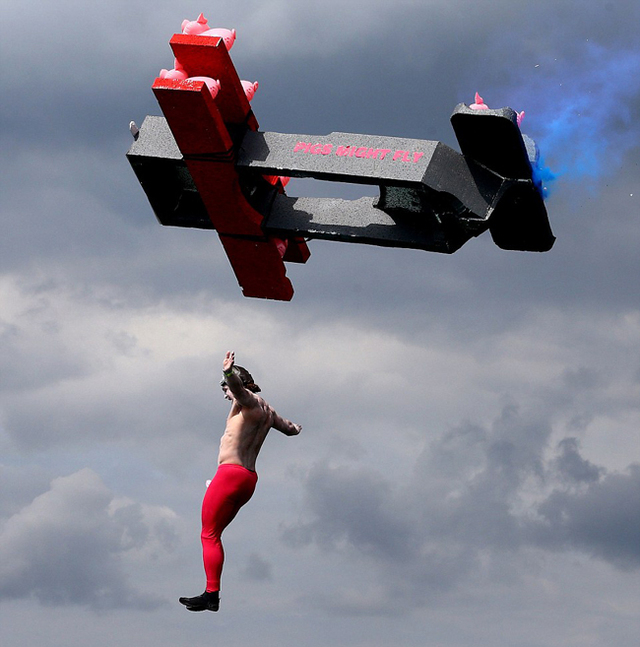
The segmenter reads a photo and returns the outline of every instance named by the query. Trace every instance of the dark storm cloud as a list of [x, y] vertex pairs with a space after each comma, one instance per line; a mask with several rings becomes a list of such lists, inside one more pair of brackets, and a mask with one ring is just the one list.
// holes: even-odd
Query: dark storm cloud
[[0, 573], [0, 598], [13, 599], [33, 596], [46, 606], [81, 605], [98, 609], [128, 607], [152, 610], [162, 602], [150, 594], [136, 591], [129, 583], [122, 560], [128, 551], [144, 548], [150, 541], [152, 534], [160, 536], [166, 550], [171, 547], [168, 520], [157, 519], [155, 528], [145, 519], [139, 504], [125, 503], [114, 506], [113, 495], [92, 470], [86, 469], [69, 476], [55, 479], [47, 492], [38, 496], [28, 505], [5, 520], [0, 531]]
[[[449, 590], [479, 575], [483, 561], [508, 564], [511, 556], [532, 547], [553, 551], [578, 550], [625, 570], [640, 567], [640, 467], [632, 464], [626, 472], [610, 473], [581, 456], [577, 439], [570, 437], [562, 439], [547, 459], [552, 428], [538, 415], [509, 405], [489, 428], [468, 424], [453, 429], [440, 440], [431, 444], [417, 461], [409, 482], [359, 466], [316, 464], [305, 477], [304, 486], [309, 519], [283, 529], [282, 540], [293, 548], [315, 544], [325, 550], [337, 551], [377, 572], [376, 583], [387, 591], [385, 599], [401, 599], [412, 606], [420, 606], [436, 592]], [[402, 605], [391, 603], [397, 612]]]
[[589, 484], [583, 489], [575, 491], [555, 490], [538, 506], [537, 511], [542, 518], [541, 522], [532, 525], [531, 531], [539, 546], [555, 550], [574, 549], [585, 552], [606, 561], [623, 570], [635, 570], [640, 568], [640, 464], [631, 465], [626, 472], [607, 474], [596, 480], [598, 467], [573, 460], [571, 464], [563, 466], [570, 469], [573, 477], [577, 477]]

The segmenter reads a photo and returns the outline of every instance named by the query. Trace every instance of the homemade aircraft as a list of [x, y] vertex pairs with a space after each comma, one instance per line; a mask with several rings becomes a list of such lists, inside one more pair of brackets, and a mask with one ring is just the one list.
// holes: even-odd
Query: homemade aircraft
[[[484, 106], [459, 104], [450, 118], [461, 152], [435, 141], [335, 132], [324, 136], [261, 132], [249, 103], [258, 84], [241, 81], [228, 54], [236, 35], [234, 30], [210, 29], [202, 15], [197, 21], [183, 22], [183, 33], [174, 35], [169, 42], [176, 59], [174, 70], [163, 70], [151, 86], [165, 117], [147, 116], [139, 129], [131, 122], [134, 143], [126, 154], [160, 224], [216, 230], [245, 296], [290, 301], [294, 289], [286, 275], [285, 262], [305, 263], [310, 256], [307, 241], [315, 238], [452, 253], [470, 239], [488, 230], [501, 249], [544, 252], [551, 248], [554, 242], [541, 190], [534, 173], [539, 157], [536, 144], [519, 130], [519, 115], [509, 107], [491, 111]], [[284, 187], [290, 176], [379, 186], [379, 196], [351, 200], [287, 196]]]

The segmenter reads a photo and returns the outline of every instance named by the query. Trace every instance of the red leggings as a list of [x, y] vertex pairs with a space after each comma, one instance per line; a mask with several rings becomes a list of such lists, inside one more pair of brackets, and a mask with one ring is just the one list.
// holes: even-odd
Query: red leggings
[[242, 466], [234, 464], [223, 464], [218, 466], [217, 471], [205, 494], [202, 507], [202, 530], [201, 537], [203, 549], [203, 559], [207, 582], [206, 591], [220, 591], [220, 582], [224, 558], [224, 552], [221, 540], [222, 531], [229, 525], [243, 505], [248, 502], [253, 494], [258, 478], [256, 472], [247, 469]]

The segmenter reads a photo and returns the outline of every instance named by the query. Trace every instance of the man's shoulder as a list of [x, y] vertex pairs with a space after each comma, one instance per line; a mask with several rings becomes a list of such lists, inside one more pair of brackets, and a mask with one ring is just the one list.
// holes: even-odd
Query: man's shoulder
[[272, 408], [263, 398], [253, 393], [252, 394], [252, 405], [242, 405], [242, 412], [247, 415], [257, 418], [262, 418], [271, 415]]

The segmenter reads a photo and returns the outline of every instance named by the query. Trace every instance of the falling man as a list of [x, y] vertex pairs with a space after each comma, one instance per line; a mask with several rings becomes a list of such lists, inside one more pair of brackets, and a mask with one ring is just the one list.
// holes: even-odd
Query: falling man
[[221, 574], [224, 560], [224, 554], [221, 538], [222, 533], [235, 517], [241, 507], [248, 502], [254, 491], [258, 478], [255, 468], [257, 456], [271, 427], [291, 437], [300, 433], [301, 426], [279, 416], [267, 402], [256, 394], [261, 391], [248, 371], [240, 366], [236, 366], [234, 353], [228, 350], [223, 361], [223, 378], [221, 385], [226, 399], [231, 400], [231, 409], [227, 418], [225, 431], [221, 439], [217, 471], [205, 494], [202, 507], [202, 538], [204, 569], [206, 576], [206, 590], [201, 595], [189, 598], [181, 597], [178, 601], [191, 611], [218, 611]]

